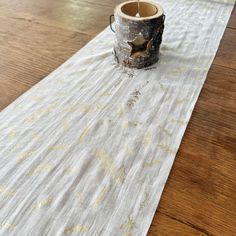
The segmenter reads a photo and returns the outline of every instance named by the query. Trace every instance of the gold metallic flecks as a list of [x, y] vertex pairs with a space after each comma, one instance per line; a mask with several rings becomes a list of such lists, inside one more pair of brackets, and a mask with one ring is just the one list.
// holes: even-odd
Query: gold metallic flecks
[[27, 122], [31, 122], [35, 120], [36, 120], [37, 116], [37, 113], [33, 112], [33, 113], [26, 117], [25, 120]]
[[32, 156], [33, 152], [34, 151], [27, 151], [25, 152], [24, 152], [20, 154], [19, 155], [17, 158], [19, 161], [22, 161], [27, 159]]
[[51, 170], [51, 166], [47, 164], [42, 164], [36, 167], [31, 169], [27, 174], [29, 176], [30, 176], [41, 173], [47, 172]]
[[123, 166], [117, 170], [117, 173], [115, 178], [117, 183], [119, 184], [123, 184], [125, 180], [126, 176], [126, 170], [124, 166]]
[[78, 110], [78, 105], [75, 105], [71, 104], [73, 105], [68, 105], [64, 108], [66, 112], [71, 113], [72, 113]]
[[180, 124], [183, 125], [187, 124], [188, 122], [184, 120], [178, 119], [172, 119], [171, 122], [175, 122]]
[[114, 168], [111, 157], [110, 156], [104, 149], [97, 149], [96, 152], [96, 154], [95, 154], [98, 159], [102, 162], [103, 168], [104, 168], [106, 172], [111, 173], [115, 172], [114, 171]]
[[81, 233], [85, 233], [89, 231], [89, 228], [87, 226], [81, 225], [77, 224], [79, 225], [77, 225], [71, 227], [65, 228], [64, 233], [67, 234]]
[[170, 148], [170, 147], [166, 145], [161, 144], [156, 146], [169, 154], [175, 154], [175, 150]]
[[41, 108], [35, 112], [42, 114], [43, 113], [47, 114], [51, 112], [58, 107], [58, 104], [56, 103], [54, 103], [48, 106], [49, 107]]
[[141, 202], [139, 210], [143, 210], [148, 204], [150, 200], [150, 195], [146, 192], [145, 191], [144, 200]]
[[151, 136], [150, 132], [147, 132], [144, 137], [143, 142], [144, 145], [147, 146], [151, 143], [152, 136]]
[[81, 134], [79, 139], [79, 143], [82, 143], [83, 142], [85, 137], [90, 130], [90, 128], [88, 127], [86, 127]]
[[116, 182], [118, 184], [123, 184], [124, 181], [126, 176], [125, 169], [126, 168], [122, 167], [118, 169], [116, 169], [113, 163], [111, 156], [103, 149], [97, 149], [95, 155], [101, 162], [103, 168], [106, 174], [110, 175]]
[[63, 145], [52, 145], [48, 147], [48, 150], [51, 151], [61, 151], [65, 150], [65, 146]]
[[79, 106], [79, 110], [84, 113], [88, 113], [89, 111], [93, 110], [93, 106], [89, 104], [84, 104]]
[[93, 205], [95, 208], [99, 207], [101, 203], [102, 203], [105, 198], [106, 195], [108, 191], [108, 188], [104, 187], [103, 187], [97, 197]]
[[77, 194], [79, 201], [79, 206], [82, 207], [84, 206], [85, 202], [85, 198], [83, 194], [79, 193]]
[[50, 205], [54, 200], [54, 198], [53, 197], [49, 197], [45, 199], [38, 202], [31, 207], [34, 209], [39, 209], [46, 206]]
[[120, 105], [117, 109], [117, 116], [120, 117], [124, 114], [124, 108], [121, 106]]
[[132, 236], [132, 232], [135, 227], [136, 229], [136, 224], [135, 220], [130, 217], [128, 217], [128, 219], [122, 224], [120, 228], [123, 230], [125, 236]]
[[171, 75], [178, 75], [184, 71], [185, 71], [185, 68], [183, 67], [177, 67], [175, 68], [171, 71], [170, 72]]
[[0, 194], [1, 194], [5, 196], [13, 197], [16, 193], [14, 190], [6, 188], [5, 186], [0, 186]]
[[58, 104], [56, 103], [52, 104], [51, 104], [47, 107], [38, 109], [34, 111], [27, 117], [26, 117], [25, 121], [27, 122], [31, 122], [37, 120], [35, 119], [39, 118], [39, 116], [43, 114], [47, 114], [51, 113], [54, 109], [58, 107]]
[[4, 222], [0, 223], [0, 228], [10, 230], [14, 230], [16, 226], [17, 225], [7, 222]]
[[142, 122], [136, 121], [130, 120], [132, 121], [129, 121], [125, 124], [125, 128], [133, 127], [137, 127], [138, 125], [142, 125]]
[[169, 136], [171, 136], [171, 132], [166, 129], [162, 127], [159, 127], [160, 131], [160, 132], [164, 133]]
[[175, 103], [176, 104], [178, 105], [183, 103], [189, 100], [185, 99], [179, 99], [181, 100], [177, 99]]
[[62, 123], [64, 131], [65, 131], [69, 129], [69, 123], [67, 119], [65, 119]]
[[208, 68], [197, 67], [193, 67], [195, 68], [192, 68], [192, 70], [199, 71], [208, 71]]
[[145, 168], [149, 168], [157, 165], [161, 162], [158, 160], [152, 160], [154, 161], [144, 163], [143, 167]]
[[68, 167], [66, 168], [65, 168], [64, 172], [67, 173], [72, 173], [80, 171], [79, 170], [79, 168], [73, 167]]
[[16, 128], [15, 128], [11, 129], [11, 131], [9, 133], [9, 139], [11, 139], [11, 140], [15, 138], [16, 136]]
[[95, 110], [98, 111], [103, 110], [106, 106], [107, 105], [99, 104], [95, 104]]
[[113, 94], [111, 93], [103, 93], [98, 96], [103, 97], [111, 96]]

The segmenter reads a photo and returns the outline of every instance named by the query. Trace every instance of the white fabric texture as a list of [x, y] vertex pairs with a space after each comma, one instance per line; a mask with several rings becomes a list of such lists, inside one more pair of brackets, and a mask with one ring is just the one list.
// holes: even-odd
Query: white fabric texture
[[0, 113], [0, 235], [34, 236], [39, 235], [99, 235], [112, 236], [129, 235], [142, 236], [147, 234], [180, 143], [210, 66], [215, 55], [235, 1], [183, 0], [159, 0], [165, 11], [166, 19], [159, 63], [146, 70], [127, 69], [118, 67], [115, 62], [112, 53], [114, 34], [107, 28], [82, 49], [47, 77], [24, 94]]

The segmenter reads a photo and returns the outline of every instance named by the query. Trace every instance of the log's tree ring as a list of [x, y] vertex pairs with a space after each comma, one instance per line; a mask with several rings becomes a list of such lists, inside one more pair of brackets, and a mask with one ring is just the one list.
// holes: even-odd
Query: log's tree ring
[[116, 6], [115, 10], [121, 17], [129, 19], [133, 21], [138, 21], [149, 20], [157, 18], [163, 15], [164, 14], [163, 9], [159, 4], [152, 2], [148, 0], [140, 0], [139, 5], [140, 3], [140, 12], [139, 12], [141, 17], [136, 17], [136, 15], [138, 12], [138, 4], [137, 0], [132, 0], [130, 1], [124, 2]]
[[138, 4], [136, 0], [131, 1], [123, 2], [116, 7], [114, 11], [115, 25], [115, 35], [116, 33], [114, 48], [114, 52], [117, 62], [122, 65], [133, 68], [143, 68], [151, 65], [157, 62], [159, 58], [159, 51], [160, 45], [162, 41], [162, 36], [164, 28], [164, 22], [165, 18], [163, 10], [160, 5], [155, 3], [148, 0], [140, 0], [139, 4], [139, 17], [137, 17], [138, 9]]

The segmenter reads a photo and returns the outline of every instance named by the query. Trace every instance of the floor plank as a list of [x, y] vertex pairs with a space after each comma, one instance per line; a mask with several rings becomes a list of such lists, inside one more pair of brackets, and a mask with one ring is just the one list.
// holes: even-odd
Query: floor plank
[[84, 46], [92, 37], [88, 35], [50, 26], [42, 25], [34, 22], [24, 21], [20, 21], [15, 19], [7, 20], [2, 19], [1, 23], [11, 27], [14, 25], [15, 32], [21, 32], [21, 34], [16, 34], [14, 33], [10, 36], [3, 36], [9, 39], [2, 39], [4, 42], [0, 46], [0, 69], [1, 73], [0, 92], [0, 110], [11, 103], [19, 96], [41, 80], [60, 65], [80, 48]]
[[236, 29], [226, 28], [223, 39], [222, 40], [219, 47], [214, 61], [213, 60], [213, 64], [219, 65], [230, 68], [236, 69], [236, 42]]
[[236, 6], [234, 6], [234, 8], [232, 12], [232, 14], [229, 20], [227, 27], [234, 29], [236, 29]]
[[13, 0], [8, 2], [2, 8], [0, 4], [0, 11], [7, 11], [11, 13], [16, 18], [24, 20], [28, 20], [41, 23], [50, 26], [54, 26], [58, 28], [67, 29], [87, 34], [94, 36], [93, 37], [103, 30], [109, 23], [109, 15], [113, 13], [113, 6], [96, 3], [87, 3], [83, 1], [73, 1], [61, 0], [57, 1], [53, 0], [41, 0], [35, 1], [27, 0], [23, 1]]
[[200, 231], [199, 227], [196, 229], [192, 226], [180, 221], [179, 219], [165, 214], [160, 212], [159, 211], [155, 219], [152, 223], [152, 225], [149, 231], [148, 236], [155, 236], [159, 235], [164, 236], [173, 236], [177, 235], [182, 236], [204, 236], [208, 235], [204, 232]]
[[[163, 213], [188, 225], [192, 225], [200, 231], [208, 235], [235, 235], [236, 231], [235, 218], [236, 220], [236, 203], [235, 199], [236, 193], [236, 174], [235, 176], [236, 160], [235, 156], [236, 150], [236, 115], [235, 111], [236, 97], [236, 70], [224, 68], [220, 66], [214, 65], [211, 69], [199, 99], [196, 106], [184, 137], [171, 173], [166, 186], [157, 212]], [[155, 215], [153, 228], [157, 225], [156, 231], [158, 228], [158, 214]], [[166, 231], [171, 233], [167, 227]]]

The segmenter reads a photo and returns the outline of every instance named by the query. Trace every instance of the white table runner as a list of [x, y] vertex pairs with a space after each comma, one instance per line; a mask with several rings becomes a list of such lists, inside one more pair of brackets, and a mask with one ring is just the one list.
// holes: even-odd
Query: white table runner
[[148, 70], [119, 69], [112, 57], [113, 34], [108, 28], [99, 35], [60, 67], [31, 89], [0, 113], [0, 235], [28, 236], [35, 235], [98, 235], [113, 236], [128, 235], [143, 236], [147, 233], [176, 154], [193, 109], [215, 54], [234, 5], [234, 1], [184, 0], [159, 0], [166, 13], [166, 24], [159, 63]]

